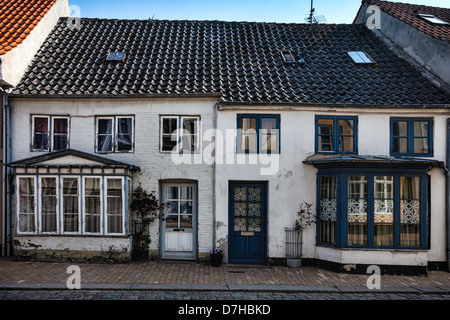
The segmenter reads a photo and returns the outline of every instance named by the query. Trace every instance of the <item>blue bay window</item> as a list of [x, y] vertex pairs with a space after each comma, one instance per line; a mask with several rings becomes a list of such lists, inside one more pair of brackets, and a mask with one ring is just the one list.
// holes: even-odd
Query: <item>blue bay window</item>
[[411, 158], [406, 161], [402, 158], [376, 158], [360, 156], [356, 157], [338, 156], [334, 158], [320, 159], [312, 157], [305, 160], [304, 164], [312, 164], [318, 169], [317, 182], [317, 244], [343, 248], [388, 249], [405, 249], [426, 250], [428, 243], [429, 216], [428, 211], [428, 192], [429, 178], [427, 171], [434, 167], [443, 167], [443, 162], [435, 160], [426, 160]]

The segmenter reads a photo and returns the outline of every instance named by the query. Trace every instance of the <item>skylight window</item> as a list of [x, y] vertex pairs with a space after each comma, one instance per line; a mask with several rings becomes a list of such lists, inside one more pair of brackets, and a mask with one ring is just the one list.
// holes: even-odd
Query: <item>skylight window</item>
[[294, 63], [299, 62], [297, 63], [304, 64], [305, 62], [306, 61], [302, 58], [301, 53], [297, 53], [287, 50], [283, 50], [285, 51], [281, 51], [281, 55], [285, 63]]
[[449, 23], [438, 18], [433, 15], [429, 14], [424, 14], [418, 13], [418, 16], [427, 21], [433, 24], [449, 25]]
[[107, 61], [118, 61], [122, 62], [124, 61], [126, 57], [126, 53], [120, 52], [111, 52], [107, 55], [106, 60]]
[[362, 51], [352, 51], [347, 54], [351, 57], [355, 64], [375, 64], [375, 61], [366, 53]]

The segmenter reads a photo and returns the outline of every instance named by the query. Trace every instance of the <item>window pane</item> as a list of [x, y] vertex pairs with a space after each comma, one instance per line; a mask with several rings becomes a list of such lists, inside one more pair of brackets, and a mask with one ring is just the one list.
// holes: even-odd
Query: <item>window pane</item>
[[429, 135], [429, 122], [427, 121], [414, 121], [414, 136], [417, 137], [428, 137]]
[[54, 124], [53, 133], [56, 134], [68, 134], [68, 119], [60, 119], [56, 118], [54, 119], [53, 120], [53, 126]]
[[64, 150], [68, 148], [68, 136], [66, 135], [54, 135], [53, 138], [53, 150], [55, 151]]
[[47, 117], [35, 117], [33, 118], [34, 122], [34, 128], [33, 145], [33, 149], [42, 150], [48, 150], [49, 127], [48, 119]]
[[183, 228], [192, 228], [192, 215], [180, 215], [180, 227]]
[[354, 152], [354, 137], [341, 136], [339, 140], [339, 151], [342, 152]]
[[318, 151], [321, 152], [334, 151], [334, 120], [332, 119], [319, 119], [318, 122]]
[[167, 199], [179, 199], [178, 194], [178, 187], [174, 186], [169, 186], [171, 187], [166, 187], [166, 195]]
[[400, 224], [400, 245], [407, 247], [418, 247], [420, 244], [420, 177], [401, 177], [400, 182]]
[[339, 131], [340, 135], [352, 135], [353, 137], [354, 131], [354, 120], [350, 119], [340, 119], [339, 122]]
[[69, 232], [78, 232], [79, 218], [79, 210], [78, 206], [79, 202], [78, 193], [78, 178], [63, 178], [63, 221], [64, 231]]
[[117, 137], [117, 150], [120, 151], [131, 151], [132, 149], [132, 135], [124, 134], [119, 134]]
[[178, 122], [177, 118], [163, 118], [163, 133], [165, 134], [169, 134], [176, 133], [176, 132], [178, 129]]
[[392, 148], [394, 153], [408, 153], [408, 138], [394, 138], [393, 141], [393, 148]]
[[337, 193], [337, 177], [320, 177], [320, 216], [319, 214], [320, 222], [320, 241], [328, 243], [336, 243], [336, 232], [337, 210], [337, 201], [336, 197]]
[[333, 176], [329, 177], [320, 177], [320, 197], [332, 198], [336, 198], [337, 194], [337, 178]]
[[351, 198], [367, 198], [367, 177], [365, 176], [349, 176], [348, 179], [348, 197]]
[[112, 133], [112, 119], [98, 119], [98, 134], [106, 134], [111, 135]]
[[408, 122], [406, 121], [394, 121], [393, 124], [393, 135], [396, 136], [400, 136], [407, 137], [408, 135]]
[[427, 138], [414, 138], [414, 153], [429, 153], [429, 139]]
[[242, 134], [241, 139], [241, 150], [243, 151], [247, 150], [256, 152], [257, 150], [257, 138], [256, 133], [254, 134]]
[[367, 176], [348, 176], [348, 197], [347, 201], [348, 239], [348, 245], [367, 245], [367, 195]]
[[122, 233], [123, 231], [122, 226], [123, 220], [123, 200], [122, 183], [122, 179], [107, 179], [107, 215], [108, 233]]
[[165, 223], [166, 221], [166, 227], [173, 228], [177, 228], [178, 226], [178, 215], [168, 215], [166, 218]]
[[180, 187], [181, 193], [180, 199], [193, 199], [193, 187]]
[[100, 193], [100, 178], [85, 178], [85, 198], [84, 196], [85, 204], [85, 231], [88, 232], [96, 233], [100, 232], [100, 216], [101, 212]]
[[112, 127], [113, 122], [112, 119], [98, 119], [98, 128], [97, 147], [99, 152], [105, 152], [112, 151], [113, 149], [113, 132], [112, 134], [113, 126]]
[[260, 130], [261, 140], [261, 150], [265, 151], [267, 150], [274, 151], [278, 150], [278, 139], [279, 131], [277, 127], [277, 119], [273, 118], [261, 118], [261, 126]]
[[131, 151], [132, 149], [132, 136], [133, 132], [132, 127], [133, 118], [118, 118], [117, 129], [117, 145], [118, 151]]
[[256, 134], [256, 118], [241, 118], [240, 125], [240, 127], [243, 133], [249, 133]]
[[401, 199], [420, 199], [420, 178], [418, 177], [401, 177], [400, 184]]
[[56, 178], [42, 178], [41, 183], [41, 205], [42, 227], [42, 232], [57, 232], [57, 199]]
[[103, 152], [112, 151], [112, 135], [106, 135], [108, 136], [102, 135], [104, 136], [99, 135], [98, 138], [98, 150], [99, 152]]
[[35, 212], [34, 201], [35, 203], [34, 194], [34, 178], [19, 178], [18, 182], [19, 198], [19, 208], [18, 213], [19, 225], [19, 232], [35, 232]]
[[393, 176], [375, 176], [374, 181], [374, 245], [377, 247], [390, 246], [394, 246], [394, 229], [393, 224], [394, 220], [393, 217], [394, 213], [393, 186]]

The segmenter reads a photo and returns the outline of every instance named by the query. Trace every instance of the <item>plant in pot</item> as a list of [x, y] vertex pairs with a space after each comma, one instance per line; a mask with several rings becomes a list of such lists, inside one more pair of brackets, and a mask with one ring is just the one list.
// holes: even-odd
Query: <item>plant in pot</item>
[[211, 265], [214, 266], [218, 267], [222, 264], [223, 258], [223, 253], [221, 248], [216, 248], [210, 251], [210, 255]]
[[151, 242], [150, 233], [150, 224], [156, 219], [160, 217], [160, 213], [168, 204], [160, 204], [154, 195], [146, 191], [139, 185], [139, 186], [132, 191], [130, 209], [134, 212], [135, 218], [133, 221], [132, 236], [132, 260], [148, 260], [148, 250]]
[[286, 262], [288, 267], [300, 267], [302, 264], [302, 244], [303, 230], [310, 226], [316, 222], [316, 214], [312, 210], [312, 204], [303, 201], [300, 205], [299, 211], [297, 213], [298, 218], [296, 219], [294, 228], [285, 228], [286, 234]]

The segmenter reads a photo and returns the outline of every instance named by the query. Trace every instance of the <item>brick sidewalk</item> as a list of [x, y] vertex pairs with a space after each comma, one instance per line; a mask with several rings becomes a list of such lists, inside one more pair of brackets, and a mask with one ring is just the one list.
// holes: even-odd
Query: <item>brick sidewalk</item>
[[[359, 274], [339, 273], [315, 267], [290, 268], [283, 266], [264, 267], [260, 266], [256, 267], [225, 265], [217, 267], [196, 263], [186, 263], [150, 262], [119, 264], [99, 264], [35, 262], [13, 261], [9, 259], [0, 259], [0, 287], [4, 284], [65, 284], [70, 274], [67, 273], [67, 268], [71, 265], [75, 264], [79, 266], [81, 271], [81, 283], [86, 284], [115, 284], [178, 285], [256, 285], [291, 286], [365, 287], [369, 275]], [[450, 292], [450, 273], [443, 271], [431, 271], [426, 275], [414, 276], [381, 275], [381, 286], [385, 288], [391, 287], [416, 288], [420, 287], [429, 288], [443, 288]]]

